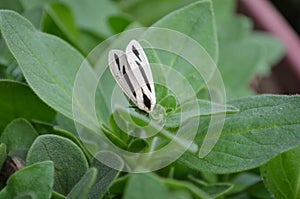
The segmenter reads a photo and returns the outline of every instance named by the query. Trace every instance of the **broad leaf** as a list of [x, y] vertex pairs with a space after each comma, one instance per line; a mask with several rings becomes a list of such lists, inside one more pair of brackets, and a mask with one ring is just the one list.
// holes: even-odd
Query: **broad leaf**
[[300, 197], [300, 169], [299, 165], [300, 159], [300, 147], [297, 147], [278, 156], [273, 159], [266, 164], [261, 167], [261, 171], [263, 178], [265, 184], [269, 191], [271, 191], [273, 195], [277, 198], [290, 199], [294, 198], [295, 199]]
[[87, 170], [88, 164], [86, 159], [83, 153], [78, 146], [68, 139], [59, 136], [53, 135], [40, 135], [34, 142], [28, 152], [26, 163], [29, 165], [39, 162], [47, 160], [51, 160], [54, 162], [55, 172], [54, 190], [60, 193], [64, 194], [68, 194], [72, 189], [75, 184], [80, 180]]
[[[210, 1], [198, 1], [175, 11], [164, 17], [152, 25], [154, 27], [167, 28], [184, 34], [190, 37], [196, 41], [204, 47], [204, 48], [213, 59], [217, 62], [218, 56], [218, 44], [213, 11], [212, 4]], [[171, 62], [174, 60], [168, 60]]]
[[10, 198], [25, 197], [25, 195], [30, 196], [32, 192], [35, 197], [37, 198], [50, 199], [54, 180], [54, 169], [53, 162], [49, 161], [45, 161], [31, 165], [20, 170], [13, 174], [9, 179], [6, 186], [0, 193], [0, 198]]
[[[30, 22], [15, 12], [9, 11], [0, 11], [0, 24], [3, 36], [5, 39], [12, 53], [16, 59], [27, 81], [34, 91], [38, 94], [40, 98], [56, 110], [72, 119], [72, 91], [74, 79], [77, 71], [83, 60], [83, 58], [77, 51], [64, 41], [56, 37], [37, 31]], [[30, 100], [23, 100], [21, 101], [27, 104], [33, 102]], [[38, 106], [34, 105], [29, 107], [33, 108]]]
[[[197, 154], [186, 153], [181, 157], [180, 161], [184, 163], [191, 168], [219, 173], [236, 172], [256, 167], [261, 165], [277, 155], [299, 145], [300, 143], [300, 134], [298, 133], [300, 125], [300, 96], [273, 96], [265, 95], [239, 99], [237, 100], [228, 102], [241, 110], [240, 112], [226, 116], [225, 124], [217, 143], [211, 152], [204, 159], [199, 159]], [[195, 141], [201, 146], [203, 137], [209, 122], [208, 118], [203, 118], [200, 123], [200, 127]]]

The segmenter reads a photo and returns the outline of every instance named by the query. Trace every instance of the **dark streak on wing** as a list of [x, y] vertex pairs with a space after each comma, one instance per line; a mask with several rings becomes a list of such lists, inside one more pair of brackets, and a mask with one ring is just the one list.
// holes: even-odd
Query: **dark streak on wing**
[[151, 102], [147, 95], [145, 95], [144, 91], [142, 88], [143, 97], [143, 101], [145, 105], [148, 109], [149, 111], [151, 107]]
[[140, 61], [142, 61], [139, 55], [139, 53], [137, 49], [136, 49], [134, 45], [132, 45], [132, 50], [133, 52]]
[[116, 62], [118, 66], [118, 70], [120, 71], [120, 63], [119, 58], [116, 53], [115, 55], [114, 53], [114, 57]]
[[137, 65], [138, 65], [143, 77], [145, 82], [147, 86], [150, 91], [151, 92], [152, 92], [148, 79], [143, 68], [139, 62], [137, 61], [135, 61]]
[[136, 98], [136, 93], [132, 84], [129, 78], [125, 68], [125, 65], [123, 65], [123, 71], [122, 72], [125, 79], [131, 91], [135, 98]]

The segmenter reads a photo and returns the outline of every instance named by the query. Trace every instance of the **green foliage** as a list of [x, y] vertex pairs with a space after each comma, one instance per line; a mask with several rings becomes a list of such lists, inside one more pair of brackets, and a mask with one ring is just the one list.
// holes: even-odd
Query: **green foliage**
[[25, 159], [28, 151], [35, 138], [39, 135], [29, 122], [23, 119], [16, 119], [12, 121], [12, 122], [8, 124], [1, 135], [0, 140], [1, 143], [5, 143], [7, 147], [7, 151], [9, 156], [17, 156], [22, 158]]
[[[265, 95], [238, 99], [230, 102], [234, 106], [239, 107], [240, 111], [238, 113], [227, 115], [221, 136], [213, 150], [205, 158], [200, 159], [194, 154], [187, 153], [180, 159], [186, 164], [195, 169], [204, 170], [216, 173], [224, 173], [241, 171], [257, 167], [279, 154], [297, 146], [300, 144], [299, 134], [297, 133], [300, 123], [300, 112], [299, 108], [300, 102], [300, 96], [271, 96]], [[202, 131], [206, 128], [209, 118], [204, 118], [200, 124], [199, 132], [195, 140], [200, 144], [203, 139], [203, 135]]]
[[30, 120], [37, 120], [42, 121], [49, 122], [53, 121], [55, 116], [55, 112], [50, 108], [37, 97], [27, 85], [17, 82], [10, 81], [6, 80], [0, 80], [0, 104], [1, 108], [0, 117], [0, 131], [2, 131], [9, 122], [14, 119], [21, 117]]
[[54, 190], [62, 194], [68, 194], [71, 190], [74, 185], [78, 182], [87, 170], [88, 164], [86, 159], [80, 148], [71, 141], [65, 138], [59, 136], [53, 135], [40, 135], [34, 142], [31, 147], [29, 151], [25, 162], [29, 165], [39, 162], [49, 160], [53, 161], [55, 169], [54, 184]]
[[[262, 76], [270, 74], [271, 66], [279, 61], [284, 51], [282, 44], [274, 37], [266, 33], [252, 30], [252, 24], [249, 19], [234, 12], [236, 4], [236, 0], [180, 0], [175, 2], [171, 0], [128, 0], [124, 1], [98, 0], [88, 0], [83, 3], [79, 0], [0, 0], [0, 56], [0, 159], [0, 181], [1, 187], [0, 198], [80, 198], [84, 199], [117, 198], [131, 199], [140, 198], [187, 198], [272, 198], [299, 198], [300, 96], [258, 95], [248, 86], [256, 75]], [[176, 95], [173, 91], [160, 85], [155, 85], [158, 105], [165, 108], [163, 114], [164, 128], [153, 138], [140, 138], [130, 135], [137, 128], [146, 127], [153, 130], [157, 130], [157, 123], [149, 122], [158, 115], [147, 114], [133, 108], [127, 109], [120, 108], [111, 114], [110, 92], [115, 84], [110, 74], [99, 80], [95, 99], [91, 99], [90, 91], [82, 89], [91, 102], [96, 101], [97, 122], [100, 127], [87, 129], [86, 123], [79, 121], [74, 122], [74, 102], [82, 109], [81, 117], [89, 121], [89, 111], [79, 98], [72, 98], [75, 79], [80, 66], [88, 54], [86, 80], [97, 80], [94, 70], [98, 67], [95, 57], [107, 57], [106, 51], [119, 42], [108, 40], [102, 52], [94, 52], [88, 55], [93, 48], [116, 33], [120, 33], [124, 30], [145, 26], [158, 27], [176, 31], [189, 37], [203, 48], [207, 57], [218, 66], [219, 71], [213, 71], [211, 75], [219, 72], [225, 87], [227, 98], [231, 100], [227, 104], [211, 101], [211, 93], [204, 78], [199, 75], [191, 63], [175, 54], [165, 52], [161, 50], [145, 50], [151, 63], [164, 64], [176, 70], [191, 86], [197, 98], [192, 100], [184, 94], [188, 88], [182, 87], [180, 95], [185, 96], [184, 103], [180, 104]], [[95, 142], [105, 140], [128, 152], [141, 153], [151, 152], [155, 149], [160, 149], [172, 140], [176, 140], [175, 134], [178, 129], [183, 128], [186, 134], [192, 134], [191, 129], [196, 126], [197, 134], [189, 148], [177, 161], [157, 171], [146, 174], [119, 173], [121, 169], [129, 167], [121, 157], [111, 154], [111, 158], [117, 166], [113, 169], [99, 160], [103, 153], [97, 153], [100, 147], [87, 141], [85, 135], [91, 135]], [[200, 158], [197, 151], [204, 141], [208, 128], [216, 128], [210, 122], [213, 116], [217, 117], [223, 114], [226, 115], [225, 121], [220, 138], [207, 156]], [[156, 78], [167, 79], [168, 73], [153, 69]], [[156, 31], [145, 31], [146, 38], [155, 37]], [[14, 157], [27, 162], [23, 169]], [[177, 149], [186, 144], [183, 140], [177, 140]], [[195, 52], [186, 51], [193, 57], [200, 56]], [[126, 129], [120, 127], [117, 119], [123, 122]], [[173, 45], [183, 51], [189, 48]], [[180, 81], [173, 83], [179, 87], [184, 82]], [[182, 114], [191, 116], [182, 121]], [[103, 131], [102, 137], [97, 134], [99, 130]], [[107, 145], [100, 142], [105, 151]], [[159, 35], [168, 40], [168, 35]], [[198, 105], [200, 112], [194, 112]], [[199, 66], [207, 64], [199, 62]], [[144, 160], [139, 158], [141, 165]]]
[[18, 197], [22, 198], [26, 196], [26, 197], [37, 198], [50, 198], [52, 190], [54, 178], [54, 169], [53, 162], [49, 161], [44, 161], [46, 162], [42, 162], [35, 164], [31, 165], [25, 168], [20, 170], [12, 175], [9, 179], [5, 188], [1, 190], [0, 194], [0, 198], [13, 198]]
[[293, 149], [279, 155], [261, 167], [261, 172], [263, 176], [265, 183], [269, 190], [273, 193], [276, 198], [300, 198], [299, 188], [300, 168], [299, 169], [300, 151], [300, 147], [298, 147]]

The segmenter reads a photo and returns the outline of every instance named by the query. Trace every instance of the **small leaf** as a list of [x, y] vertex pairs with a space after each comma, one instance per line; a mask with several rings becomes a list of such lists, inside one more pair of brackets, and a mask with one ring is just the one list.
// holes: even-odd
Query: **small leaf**
[[0, 80], [0, 110], [1, 108], [0, 117], [0, 133], [8, 123], [14, 119], [21, 117], [30, 120], [34, 120], [32, 119], [49, 122], [53, 121], [55, 116], [55, 112], [40, 100], [32, 91], [27, 85], [17, 82], [10, 81], [4, 80]]
[[236, 176], [235, 177], [232, 182], [235, 184], [234, 189], [229, 192], [231, 193], [238, 193], [246, 190], [250, 187], [260, 182], [261, 182], [261, 176], [259, 175], [248, 172], [244, 172], [242, 173], [241, 173]]
[[16, 119], [9, 123], [2, 133], [0, 138], [0, 142], [5, 143], [7, 147], [8, 155], [12, 157], [15, 156], [21, 157], [21, 158], [25, 159], [26, 157], [27, 152], [33, 142], [38, 135], [36, 131], [28, 121], [24, 119]]
[[51, 199], [65, 199], [65, 196], [54, 191], [52, 191], [52, 194]]
[[218, 198], [223, 196], [223, 198], [226, 194], [227, 193], [232, 189], [234, 185], [233, 184], [225, 183], [218, 183], [210, 185], [209, 185], [205, 187], [202, 188], [203, 190], [209, 194], [214, 198]]
[[123, 198], [126, 199], [142, 199], [140, 198], [147, 199], [151, 199], [154, 197], [157, 199], [170, 199], [173, 197], [172, 196], [167, 187], [168, 186], [166, 186], [151, 175], [149, 174], [131, 174], [131, 175], [127, 183]]
[[0, 53], [1, 51], [0, 58], [0, 64], [1, 68], [2, 66], [6, 66], [6, 67], [10, 65], [14, 60], [14, 59], [3, 38], [1, 36], [0, 41]]
[[9, 79], [20, 82], [23, 82], [24, 81], [24, 77], [16, 61], [14, 61], [10, 63], [6, 69], [5, 74], [6, 74], [6, 78]]
[[123, 164], [120, 159], [119, 162], [120, 167], [118, 168], [119, 170], [116, 170], [107, 166], [99, 161], [97, 158], [97, 153], [96, 156], [92, 159], [91, 164], [91, 166], [96, 168], [98, 172], [97, 173], [97, 177], [96, 182], [93, 186], [88, 198], [91, 199], [98, 199], [102, 197], [108, 190], [111, 185], [118, 175], [120, 170], [122, 169], [123, 165]]
[[295, 198], [295, 199], [300, 197], [300, 169], [299, 165], [300, 159], [300, 146], [296, 147], [296, 148], [286, 152], [276, 157], [261, 167], [261, 174], [262, 172], [264, 182], [267, 188], [271, 191], [275, 198], [290, 199]]
[[7, 156], [6, 147], [7, 146], [3, 143], [1, 143], [0, 146], [0, 168], [2, 168], [3, 163], [4, 163]]
[[[47, 32], [56, 35], [60, 36], [60, 34], [64, 34], [63, 36], [68, 40], [72, 42], [77, 42], [75, 41], [79, 39], [79, 32], [76, 26], [75, 21], [73, 17], [72, 12], [66, 5], [59, 3], [51, 3], [53, 4], [48, 4], [45, 8], [45, 12], [46, 16], [44, 16], [43, 27], [43, 32]], [[52, 23], [54, 23], [58, 27], [55, 29], [53, 28]], [[60, 33], [52, 32], [53, 31], [59, 31], [57, 30], [58, 28], [61, 32]], [[49, 21], [52, 20], [54, 21]]]
[[72, 189], [74, 185], [78, 182], [85, 173], [87, 171], [88, 165], [87, 161], [83, 153], [78, 146], [68, 139], [55, 135], [40, 135], [34, 142], [28, 152], [26, 163], [30, 165], [34, 163], [43, 161], [47, 160], [51, 160], [54, 162], [55, 172], [54, 190], [60, 193], [65, 195], [69, 193]]
[[209, 194], [202, 189], [201, 189], [193, 184], [189, 182], [176, 180], [170, 179], [163, 179], [162, 177], [161, 181], [165, 183], [164, 184], [168, 185], [169, 188], [173, 190], [180, 190], [187, 191], [192, 194], [194, 198], [201, 198], [210, 199], [215, 198]]
[[51, 197], [52, 190], [54, 178], [54, 171], [53, 162], [49, 161], [45, 161], [31, 165], [20, 170], [13, 174], [9, 179], [6, 186], [0, 193], [0, 198], [12, 198], [25, 195], [32, 192], [36, 198], [41, 198], [46, 199]]
[[38, 198], [32, 193], [27, 193], [22, 195], [21, 195], [14, 198], [15, 199], [33, 199]]
[[[240, 112], [234, 114], [230, 114], [226, 116], [225, 124], [220, 137], [219, 137], [215, 146], [205, 158], [201, 159], [195, 154], [185, 153], [179, 160], [193, 169], [209, 171], [216, 173], [221, 173], [236, 172], [257, 167], [279, 154], [299, 145], [300, 143], [300, 134], [298, 133], [300, 125], [300, 96], [280, 96], [264, 95], [240, 99], [228, 102], [232, 105], [239, 108]], [[198, 133], [194, 141], [199, 145], [201, 144], [209, 123], [209, 118], [203, 118], [200, 123]]]
[[274, 195], [273, 197], [268, 189], [267, 191], [267, 189], [263, 182], [261, 180], [261, 182], [254, 185], [247, 190], [247, 191], [252, 198], [254, 198], [269, 199], [274, 198]]
[[27, 193], [20, 195], [16, 197], [13, 198], [15, 199], [34, 199], [38, 198], [34, 195], [36, 194], [30, 193]]
[[82, 199], [86, 199], [96, 179], [97, 174], [97, 170], [94, 168], [90, 168], [77, 184], [74, 187], [71, 191], [67, 196], [66, 198], [69, 199], [76, 199], [78, 198]]

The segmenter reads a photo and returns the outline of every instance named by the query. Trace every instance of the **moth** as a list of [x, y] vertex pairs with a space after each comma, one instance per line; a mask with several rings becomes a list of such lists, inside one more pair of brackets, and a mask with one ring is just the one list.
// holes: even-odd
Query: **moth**
[[110, 50], [108, 57], [108, 61], [110, 70], [114, 78], [119, 86], [129, 99], [135, 103], [138, 108], [148, 113], [152, 111], [156, 105], [156, 101], [155, 90], [152, 72], [150, 66], [148, 59], [142, 47], [137, 40], [131, 40], [127, 46], [125, 52], [116, 49]]

